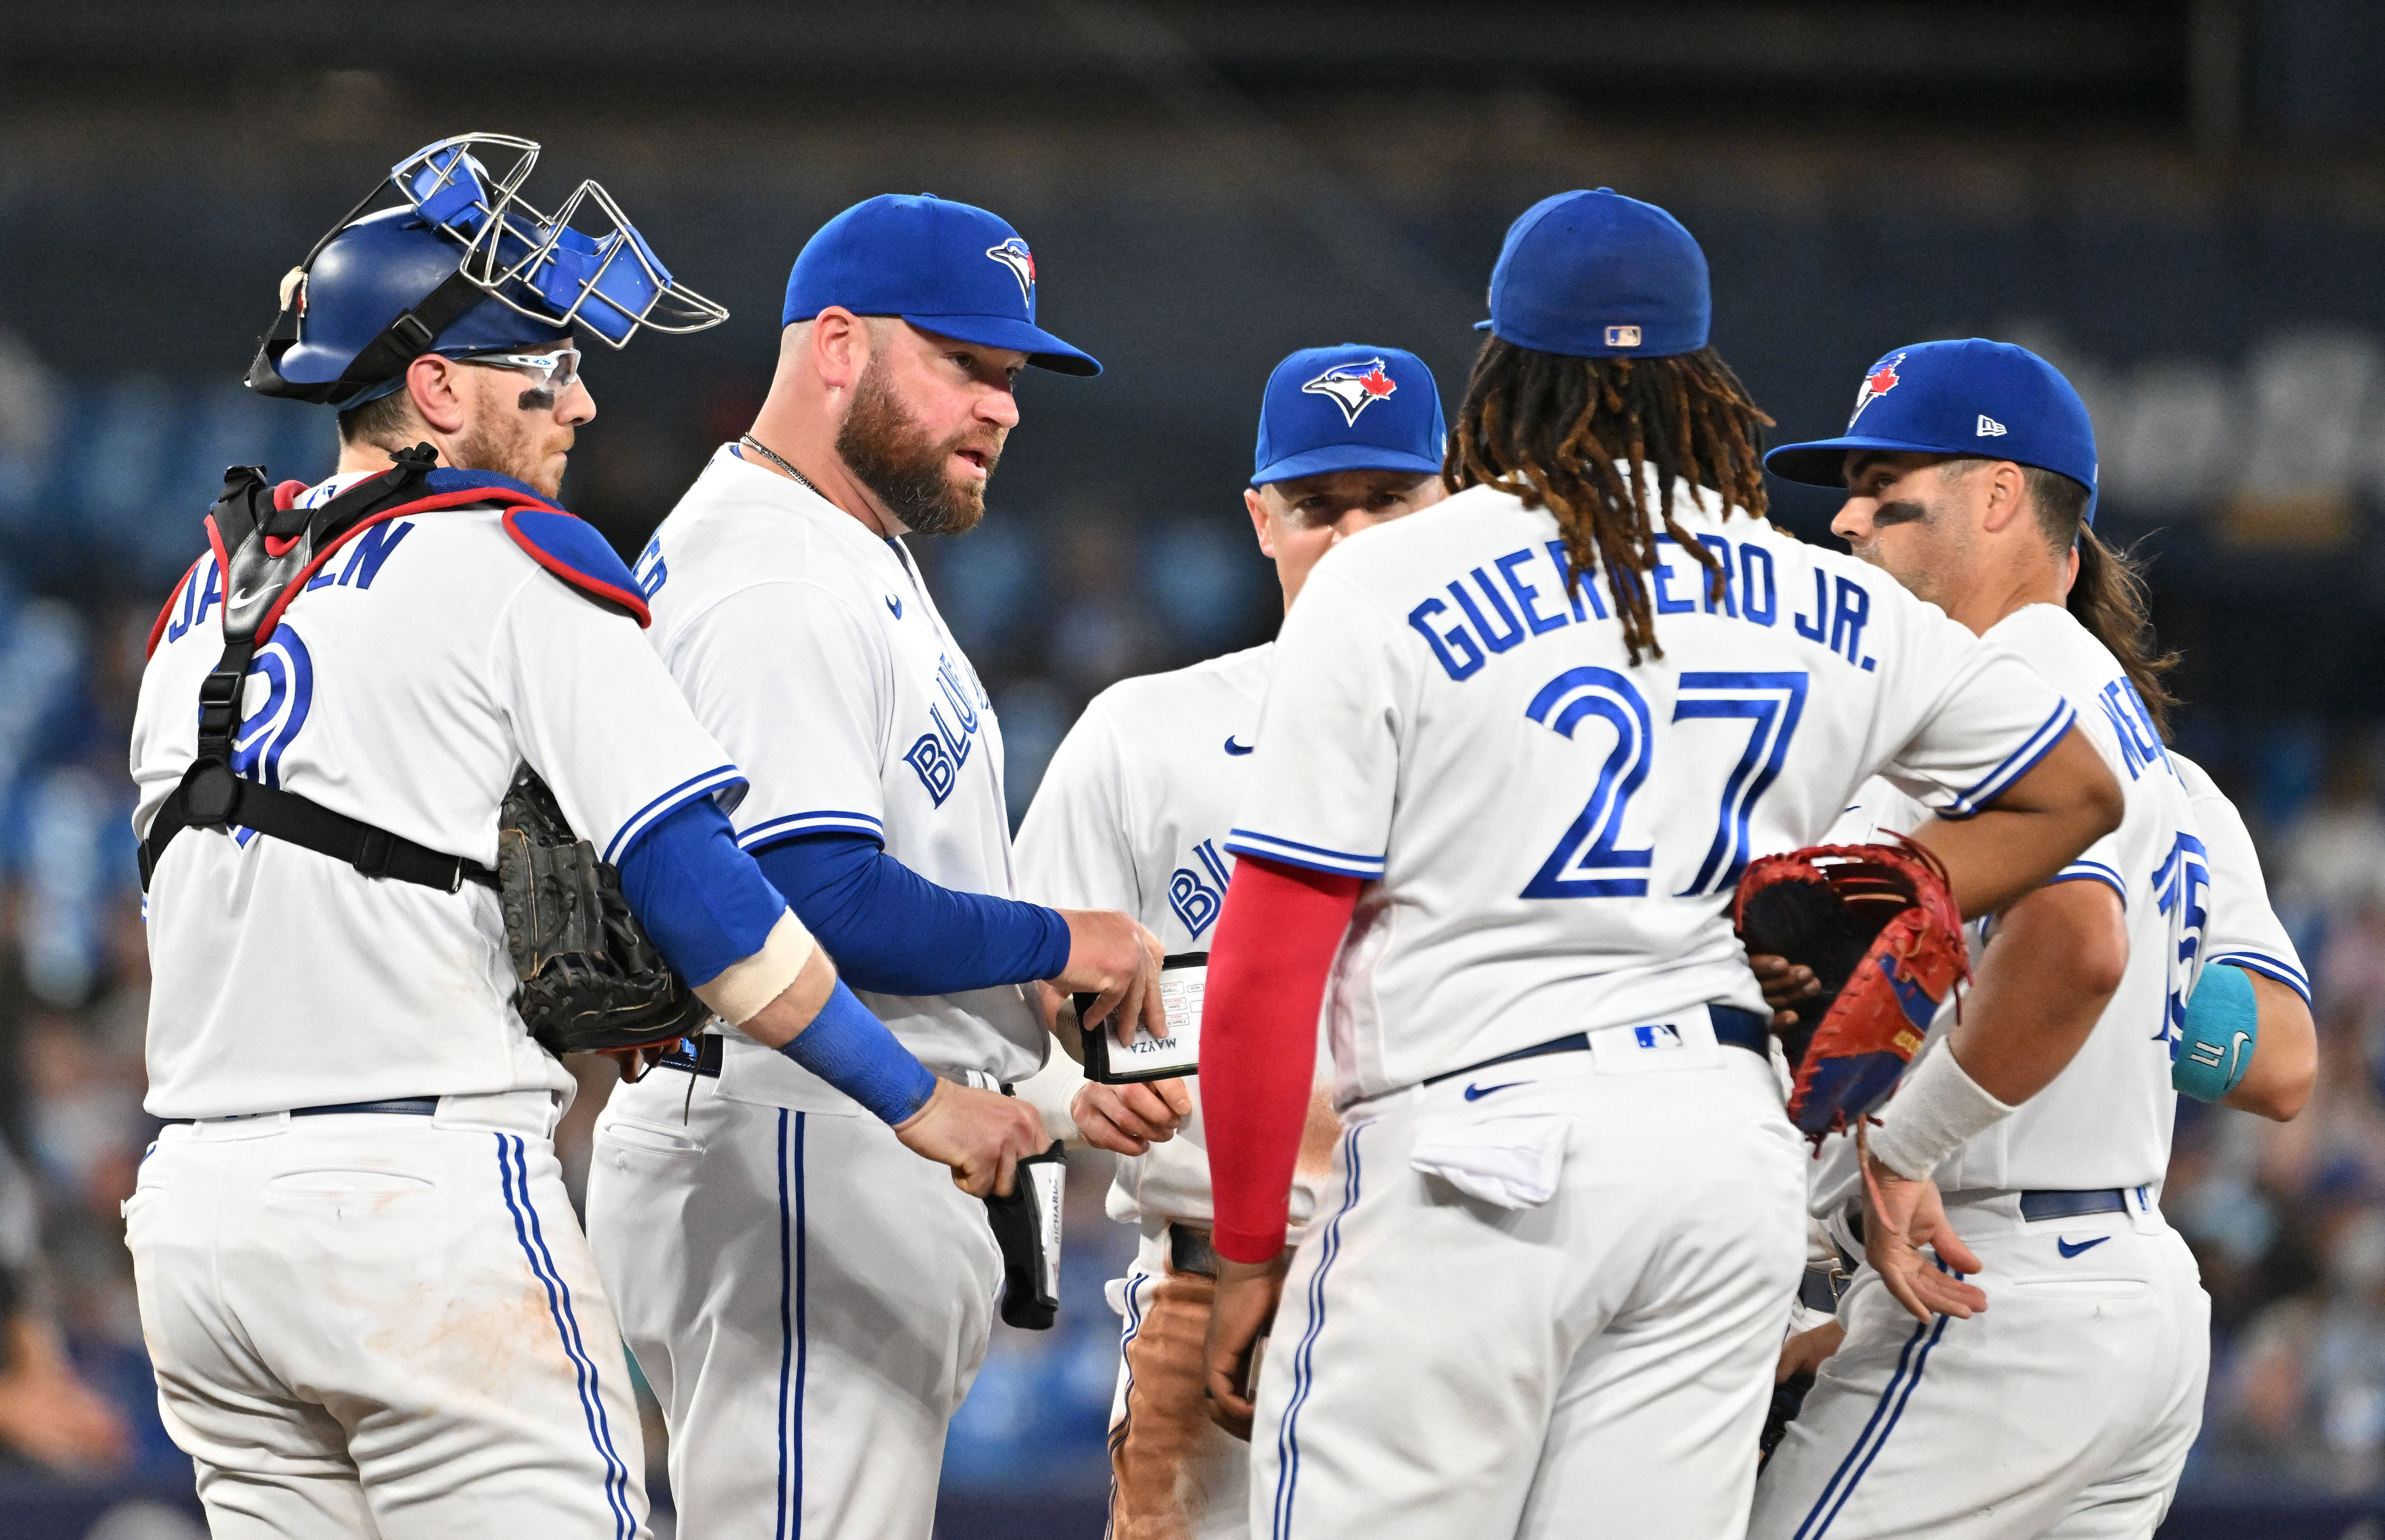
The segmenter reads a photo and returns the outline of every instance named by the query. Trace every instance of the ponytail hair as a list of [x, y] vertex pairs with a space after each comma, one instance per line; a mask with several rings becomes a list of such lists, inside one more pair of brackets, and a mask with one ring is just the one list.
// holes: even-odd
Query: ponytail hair
[[2023, 467], [2039, 527], [2058, 555], [2075, 548], [2079, 565], [2067, 601], [2067, 611], [2117, 659], [2164, 741], [2169, 738], [2169, 714], [2179, 703], [2162, 678], [2180, 661], [2178, 653], [2161, 651], [2152, 626], [2143, 563], [2130, 552], [2105, 544], [2085, 521], [2089, 489], [2068, 477], [2038, 467]]

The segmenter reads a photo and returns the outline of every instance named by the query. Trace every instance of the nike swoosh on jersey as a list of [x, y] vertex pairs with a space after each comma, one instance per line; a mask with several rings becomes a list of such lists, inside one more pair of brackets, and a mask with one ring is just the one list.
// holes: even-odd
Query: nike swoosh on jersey
[[1224, 751], [1230, 756], [1245, 756], [1255, 752], [1255, 746], [1238, 744], [1233, 734], [1230, 734], [1224, 743]]
[[892, 614], [898, 620], [902, 618], [903, 607], [901, 601], [893, 595], [885, 595], [885, 602]]
[[2109, 1240], [2109, 1235], [2096, 1237], [2075, 1245], [2067, 1241], [2057, 1238], [2057, 1247], [2062, 1257], [2067, 1259], [2075, 1258], [2080, 1254]]
[[1527, 1083], [1522, 1082], [1502, 1083], [1486, 1087], [1475, 1085], [1470, 1083], [1465, 1088], [1464, 1095], [1465, 1099], [1471, 1102], [1509, 1088]]

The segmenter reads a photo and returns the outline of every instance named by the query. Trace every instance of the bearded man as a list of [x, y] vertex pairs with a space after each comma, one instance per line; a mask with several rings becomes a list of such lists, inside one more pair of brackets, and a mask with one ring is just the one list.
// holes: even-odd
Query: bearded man
[[[1163, 1034], [1156, 938], [1123, 912], [1052, 909], [1013, 899], [999, 731], [990, 699], [937, 612], [902, 537], [971, 529], [1018, 410], [1013, 385], [1026, 365], [1092, 376], [1096, 361], [1036, 326], [1033, 256], [1010, 225], [985, 210], [928, 196], [877, 196], [837, 216], [808, 242], [791, 274], [778, 371], [752, 432], [718, 452], [636, 564], [657, 648], [702, 721], [745, 769], [751, 785], [730, 815], [735, 837], [831, 953], [853, 989], [930, 1071], [986, 1089], [1034, 1074], [1049, 1042], [1030, 990], [1039, 982], [1103, 995], [1087, 1019], [1141, 1017]], [[1003, 1265], [984, 1209], [830, 1081], [716, 1021], [712, 1031], [614, 1096], [598, 1126], [587, 1208], [592, 1245], [627, 1338], [664, 1408], [682, 1534], [929, 1537], [946, 1427], [983, 1358]]]

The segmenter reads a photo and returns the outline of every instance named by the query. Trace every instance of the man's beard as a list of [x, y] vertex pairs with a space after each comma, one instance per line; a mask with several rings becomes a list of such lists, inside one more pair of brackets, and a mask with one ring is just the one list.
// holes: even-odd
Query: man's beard
[[[882, 359], [873, 359], [863, 374], [834, 445], [844, 464], [908, 531], [925, 534], [964, 533], [980, 520], [984, 510], [984, 480], [954, 477], [945, 469], [951, 458], [977, 434], [968, 431], [941, 442], [931, 442], [909, 415], [889, 383]], [[981, 446], [989, 479], [1000, 457], [997, 446]]]
[[[543, 496], [552, 500], [559, 494], [560, 468], [550, 479], [543, 471], [551, 447], [543, 450], [540, 444], [540, 417], [526, 406], [531, 396], [545, 393], [525, 392], [523, 408], [510, 413], [500, 407], [480, 415], [452, 448], [449, 458], [456, 469], [485, 471], [507, 476], [530, 485]], [[576, 435], [567, 432], [560, 446], [568, 451]]]

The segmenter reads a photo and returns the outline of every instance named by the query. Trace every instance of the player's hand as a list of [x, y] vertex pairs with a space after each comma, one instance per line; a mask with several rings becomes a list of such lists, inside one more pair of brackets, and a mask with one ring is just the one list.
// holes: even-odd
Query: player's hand
[[897, 1137], [915, 1153], [950, 1167], [955, 1184], [976, 1197], [1010, 1195], [1018, 1160], [1044, 1150], [1049, 1145], [1039, 1112], [1021, 1098], [940, 1080], [927, 1105], [893, 1128]]
[[[1949, 1226], [1936, 1184], [1930, 1180], [1911, 1181], [1869, 1156], [1867, 1147], [1861, 1157], [1865, 1180], [1865, 1238], [1867, 1258], [1893, 1296], [1915, 1318], [1927, 1321], [1935, 1313], [1966, 1319], [1988, 1307], [1984, 1292], [1953, 1274], [1983, 1271], [1981, 1261]], [[1936, 1252], [1936, 1260], [1922, 1253], [1925, 1245]]]
[[615, 1064], [623, 1083], [636, 1083], [651, 1067], [659, 1062], [667, 1054], [682, 1045], [686, 1039], [675, 1039], [668, 1042], [625, 1049], [598, 1050], [599, 1057], [609, 1059]]
[[1786, 958], [1768, 954], [1751, 954], [1749, 961], [1768, 1006], [1772, 1008], [1771, 1028], [1778, 1032], [1795, 1024], [1794, 1006], [1821, 993], [1821, 984], [1809, 967], [1791, 963]]
[[1254, 1371], [1255, 1352], [1271, 1327], [1292, 1255], [1288, 1249], [1274, 1260], [1263, 1263], [1242, 1263], [1220, 1258], [1205, 1351], [1205, 1396], [1209, 1416], [1219, 1428], [1246, 1442], [1251, 1438], [1257, 1375]]
[[1067, 991], [1096, 994], [1098, 997], [1081, 1020], [1088, 1030], [1108, 1021], [1120, 1046], [1131, 1046], [1138, 1020], [1156, 1039], [1169, 1035], [1157, 983], [1164, 949], [1155, 934], [1119, 910], [1059, 910], [1070, 931], [1070, 953], [1066, 970], [1051, 983]]
[[1836, 1352], [1843, 1343], [1845, 1329], [1835, 1321], [1830, 1321], [1807, 1331], [1792, 1335], [1783, 1344], [1776, 1368], [1775, 1384], [1779, 1385], [1800, 1374], [1811, 1377], [1817, 1373], [1821, 1364]]
[[1119, 1085], [1088, 1082], [1075, 1093], [1068, 1111], [1082, 1137], [1094, 1146], [1128, 1156], [1145, 1154], [1153, 1144], [1170, 1141], [1192, 1108], [1190, 1091], [1180, 1079], [1167, 1079]]

